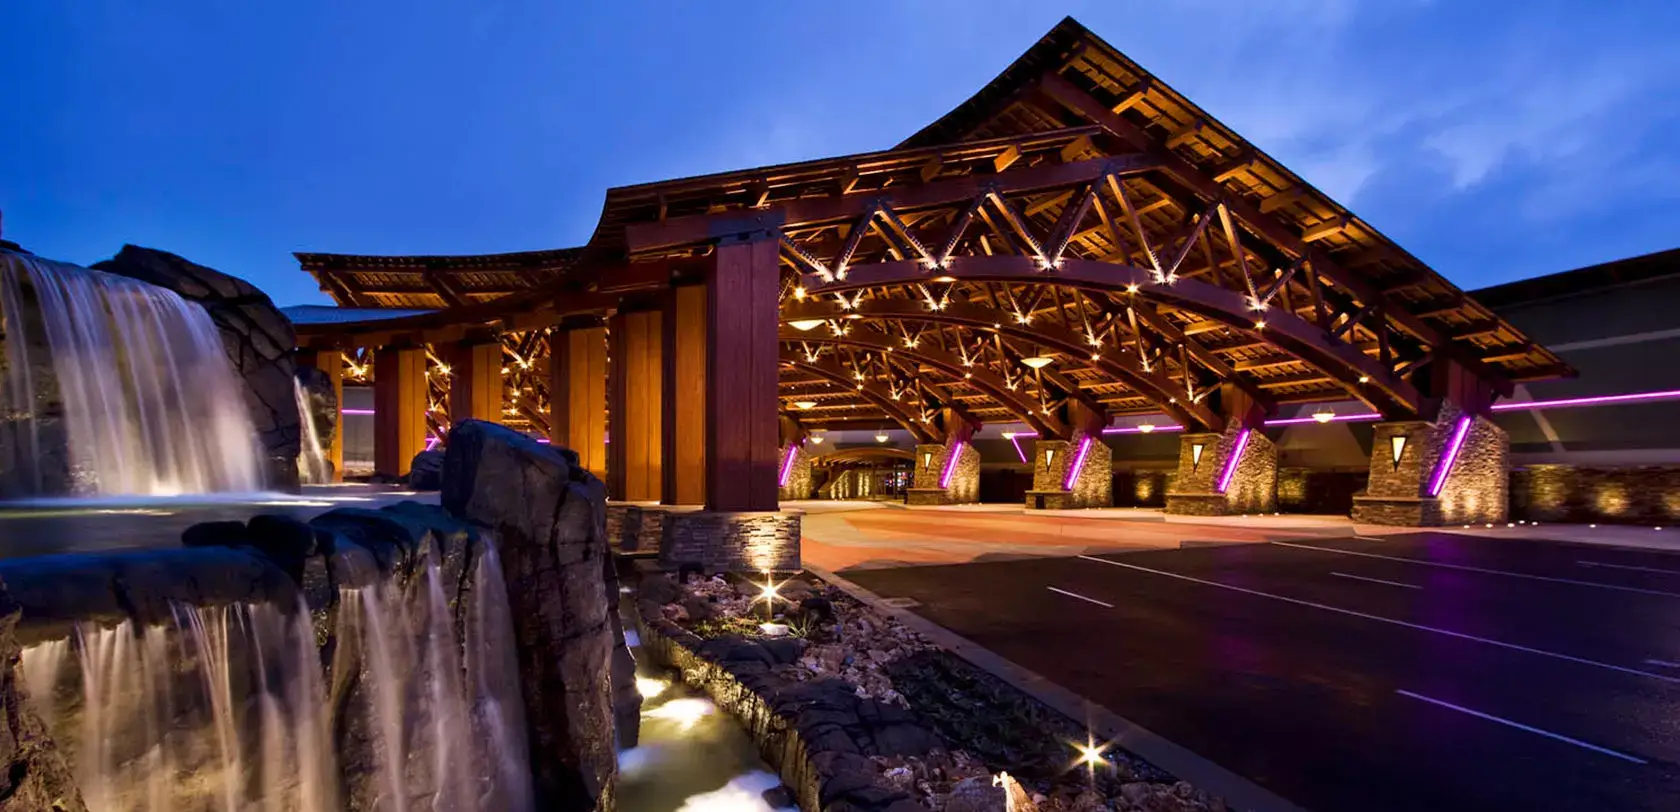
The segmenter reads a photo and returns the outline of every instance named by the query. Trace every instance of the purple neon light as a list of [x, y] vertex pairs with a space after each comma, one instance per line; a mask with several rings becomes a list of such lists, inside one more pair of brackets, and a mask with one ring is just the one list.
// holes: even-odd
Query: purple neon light
[[1466, 415], [1459, 418], [1450, 442], [1436, 469], [1429, 486], [1429, 496], [1434, 497], [1439, 495], [1463, 445], [1473, 420], [1471, 416]]
[[955, 465], [960, 455], [965, 442], [959, 441], [950, 448], [940, 479], [940, 488], [948, 488], [951, 477], [954, 473]]
[[1074, 461], [1064, 479], [1063, 490], [1071, 490], [1078, 478], [1086, 461], [1087, 454], [1094, 438], [1087, 434], [1083, 438]]
[[1251, 435], [1253, 429], [1243, 429], [1238, 436], [1234, 449], [1226, 460], [1217, 485], [1217, 492], [1222, 494], [1226, 492]]
[[375, 414], [375, 410], [371, 409], [347, 409], [341, 409], [341, 414], [346, 415], [371, 415]]
[[1546, 401], [1512, 402], [1496, 404], [1489, 408], [1493, 411], [1501, 411], [1554, 408], [1564, 408], [1580, 406], [1605, 405], [1632, 402], [1660, 400], [1680, 398], [1680, 390], [1668, 390], [1637, 393], [1571, 398]]
[[786, 487], [790, 475], [793, 462], [798, 449], [797, 444], [789, 443], [780, 471], [778, 481], [778, 487]]
[[1022, 463], [1025, 464], [1028, 462], [1027, 458], [1023, 450], [1020, 446], [1018, 440], [1021, 435], [1015, 434], [1008, 438], [1016, 451]]

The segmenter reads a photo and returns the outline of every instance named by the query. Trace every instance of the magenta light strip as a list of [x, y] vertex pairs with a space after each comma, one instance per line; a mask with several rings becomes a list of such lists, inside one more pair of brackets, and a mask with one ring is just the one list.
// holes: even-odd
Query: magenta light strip
[[1063, 486], [1063, 490], [1071, 490], [1078, 478], [1086, 461], [1088, 452], [1094, 440], [1092, 436], [1087, 434], [1083, 438], [1074, 461], [1065, 477]]
[[436, 435], [432, 436], [428, 436], [427, 438], [425, 450], [428, 451], [434, 450], [441, 441]]
[[780, 470], [778, 481], [778, 487], [786, 487], [791, 471], [794, 459], [798, 449], [798, 444], [790, 443]]
[[1248, 444], [1252, 429], [1243, 429], [1238, 436], [1235, 447], [1225, 462], [1225, 466], [1220, 476], [1217, 486], [1217, 492], [1222, 494], [1226, 492], [1233, 477], [1238, 464]]
[[954, 473], [955, 466], [963, 448], [965, 442], [959, 441], [950, 448], [940, 479], [940, 488], [947, 488]]
[[1605, 405], [1633, 402], [1663, 400], [1680, 398], [1680, 390], [1668, 390], [1647, 392], [1573, 398], [1544, 401], [1512, 402], [1496, 404], [1491, 407], [1492, 411], [1503, 411], [1552, 408], [1564, 408], [1582, 406]]
[[1439, 496], [1450, 472], [1454, 465], [1464, 443], [1473, 420], [1471, 416], [1466, 415], [1459, 418], [1453, 434], [1445, 453], [1442, 457], [1431, 480], [1428, 493], [1432, 497]]
[[1012, 435], [1008, 438], [1014, 447], [1020, 459], [1021, 463], [1026, 464], [1028, 461], [1026, 456], [1018, 441], [1021, 435], [1015, 434], [1017, 435]]
[[350, 409], [341, 409], [341, 414], [346, 415], [371, 415], [375, 414], [375, 410], [371, 409]]

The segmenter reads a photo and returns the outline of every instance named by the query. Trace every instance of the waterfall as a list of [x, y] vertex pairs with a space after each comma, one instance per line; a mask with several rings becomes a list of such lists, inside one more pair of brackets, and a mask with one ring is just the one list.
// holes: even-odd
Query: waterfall
[[495, 547], [487, 540], [468, 551], [478, 559], [452, 608], [450, 585], [434, 552], [406, 585], [394, 579], [363, 588], [340, 587], [330, 677], [325, 679], [314, 624], [302, 602], [289, 610], [258, 604], [205, 607], [175, 606], [171, 623], [148, 625], [127, 621], [111, 627], [79, 622], [70, 637], [25, 647], [20, 670], [32, 703], [68, 756], [90, 812], [333, 812], [349, 807], [381, 812], [531, 812], [533, 799], [513, 625]]
[[[162, 495], [224, 491], [257, 491], [262, 485], [255, 434], [242, 391], [216, 327], [203, 308], [165, 289], [125, 277], [0, 251], [0, 304], [5, 320], [6, 374], [1, 381], [7, 444], [12, 456], [13, 488], [35, 494], [68, 490], [80, 493]], [[44, 460], [64, 456], [56, 472]]]
[[332, 470], [320, 441], [319, 433], [314, 421], [314, 415], [309, 396], [299, 379], [293, 378], [294, 398], [299, 415], [301, 430], [301, 445], [299, 459], [300, 478], [304, 484], [327, 484], [333, 480]]

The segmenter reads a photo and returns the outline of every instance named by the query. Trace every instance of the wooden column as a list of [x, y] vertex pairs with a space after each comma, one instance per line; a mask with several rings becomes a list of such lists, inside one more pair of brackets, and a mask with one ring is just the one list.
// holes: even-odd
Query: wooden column
[[450, 392], [449, 399], [450, 419], [453, 424], [468, 419], [501, 422], [502, 416], [503, 374], [502, 346], [499, 340], [490, 339], [464, 342], [451, 348], [448, 358], [450, 370]]
[[414, 456], [424, 449], [426, 433], [427, 386], [425, 376], [425, 350], [417, 347], [387, 347], [376, 350], [374, 356], [374, 388], [375, 416], [374, 439], [375, 473], [393, 477], [406, 475]]
[[550, 439], [553, 444], [570, 449], [578, 454], [580, 465], [603, 480], [607, 479], [607, 333], [598, 317], [564, 320], [551, 336], [550, 381]]
[[662, 312], [655, 310], [616, 313], [610, 320], [608, 476], [606, 480], [609, 498], [624, 501], [658, 501], [662, 500], [663, 424]]
[[299, 366], [313, 368], [324, 374], [330, 381], [336, 406], [339, 412], [328, 447], [323, 450], [332, 467], [334, 482], [343, 480], [343, 366], [342, 351], [336, 349], [326, 350], [298, 349], [297, 362]]
[[777, 509], [778, 383], [778, 244], [773, 235], [763, 234], [754, 239], [732, 239], [718, 244], [708, 271], [707, 323], [706, 472], [706, 507], [715, 511], [773, 511]]
[[683, 285], [672, 289], [664, 310], [663, 381], [665, 397], [663, 419], [663, 493], [665, 503], [680, 505], [703, 505], [706, 501], [707, 335], [707, 288], [703, 285]]

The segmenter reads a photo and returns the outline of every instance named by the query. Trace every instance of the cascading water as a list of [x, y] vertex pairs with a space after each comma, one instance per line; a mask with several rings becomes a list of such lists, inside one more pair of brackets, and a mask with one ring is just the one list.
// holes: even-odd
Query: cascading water
[[294, 398], [298, 411], [301, 428], [301, 445], [299, 457], [299, 468], [300, 478], [304, 484], [325, 484], [332, 481], [332, 470], [320, 441], [319, 433], [314, 421], [314, 412], [307, 393], [301, 381], [293, 379]]
[[24, 648], [21, 671], [35, 707], [69, 757], [91, 812], [329, 812], [352, 807], [388, 812], [530, 812], [533, 801], [512, 619], [494, 544], [479, 545], [469, 587], [463, 588], [458, 611], [451, 607], [439, 562], [433, 554], [406, 587], [390, 582], [339, 590], [330, 681], [324, 678], [314, 625], [306, 609], [244, 604], [204, 608], [177, 606], [171, 623], [147, 626], [128, 621], [112, 627], [78, 623], [71, 637]]
[[10, 451], [8, 488], [30, 494], [64, 492], [105, 495], [150, 495], [259, 490], [262, 483], [253, 425], [218, 330], [203, 309], [171, 291], [128, 278], [0, 250], [0, 307], [4, 318], [7, 372], [0, 384], [6, 443]]

